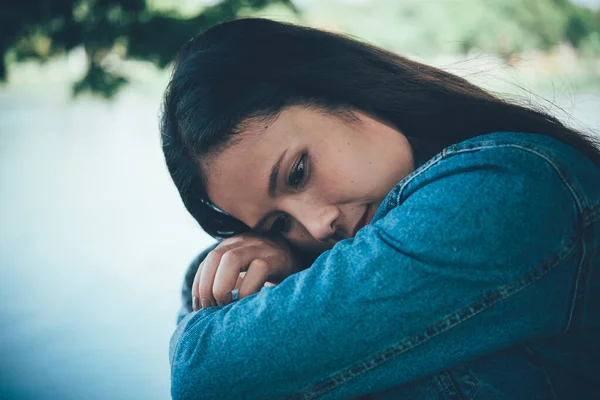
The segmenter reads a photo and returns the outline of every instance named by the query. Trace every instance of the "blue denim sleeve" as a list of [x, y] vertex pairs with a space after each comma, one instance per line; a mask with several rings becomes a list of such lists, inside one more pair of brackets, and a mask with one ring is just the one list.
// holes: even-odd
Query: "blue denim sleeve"
[[561, 333], [566, 328], [576, 266], [579, 214], [573, 197], [555, 165], [534, 154], [513, 148], [500, 148], [495, 150], [466, 153], [439, 160], [395, 186], [372, 222], [351, 239], [344, 240], [318, 258], [311, 267], [284, 280], [279, 286], [263, 288], [260, 292], [233, 303], [188, 314], [180, 323], [169, 344], [173, 399], [210, 399], [233, 398], [258, 399], [305, 398], [336, 399], [377, 392], [423, 377], [449, 367], [523, 342]]

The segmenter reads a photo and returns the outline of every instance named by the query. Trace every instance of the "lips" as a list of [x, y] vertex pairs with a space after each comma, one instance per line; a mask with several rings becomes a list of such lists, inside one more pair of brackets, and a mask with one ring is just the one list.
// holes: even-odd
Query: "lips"
[[352, 236], [353, 238], [359, 230], [370, 222], [373, 216], [373, 213], [371, 212], [373, 208], [371, 204], [369, 204], [366, 209], [364, 214], [359, 221], [354, 229]]

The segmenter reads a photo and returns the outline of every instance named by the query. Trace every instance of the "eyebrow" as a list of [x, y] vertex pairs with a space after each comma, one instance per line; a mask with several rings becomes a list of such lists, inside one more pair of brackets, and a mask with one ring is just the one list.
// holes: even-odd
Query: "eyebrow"
[[287, 149], [282, 152], [282, 153], [277, 161], [273, 166], [271, 171], [269, 180], [268, 193], [271, 198], [274, 198], [277, 187], [277, 180], [279, 171], [284, 157], [287, 151]]

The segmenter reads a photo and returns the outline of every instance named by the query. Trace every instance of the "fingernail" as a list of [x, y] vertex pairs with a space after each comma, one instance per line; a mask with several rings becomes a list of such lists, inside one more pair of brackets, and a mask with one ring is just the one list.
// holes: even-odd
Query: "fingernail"
[[196, 311], [199, 309], [199, 299], [195, 296], [193, 296], [193, 310]]
[[207, 308], [211, 307], [211, 302], [207, 299], [203, 298], [202, 300], [201, 298], [201, 303], [203, 308]]

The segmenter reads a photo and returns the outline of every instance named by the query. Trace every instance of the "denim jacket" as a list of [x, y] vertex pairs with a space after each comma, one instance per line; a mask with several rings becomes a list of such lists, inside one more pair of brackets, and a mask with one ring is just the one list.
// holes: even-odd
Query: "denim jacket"
[[195, 311], [182, 318], [169, 344], [173, 399], [343, 399], [366, 395], [372, 399], [598, 399], [600, 392], [600, 168], [572, 147], [545, 135], [508, 132], [498, 132], [478, 136], [448, 147], [421, 165], [394, 187], [377, 210], [373, 220], [350, 239], [343, 240], [319, 256], [312, 266], [252, 295], [226, 305]]

